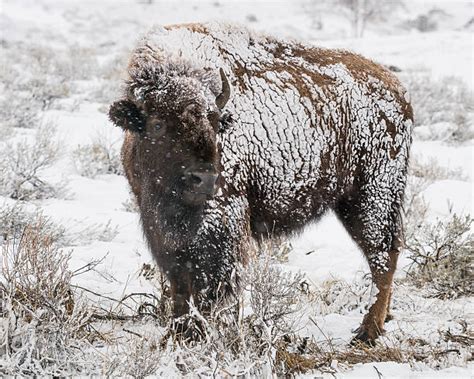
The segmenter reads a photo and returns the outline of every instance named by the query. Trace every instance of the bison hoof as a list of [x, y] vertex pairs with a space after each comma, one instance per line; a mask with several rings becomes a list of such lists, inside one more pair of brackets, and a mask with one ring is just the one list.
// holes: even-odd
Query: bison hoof
[[370, 329], [363, 325], [355, 330], [356, 335], [353, 338], [350, 343], [353, 346], [364, 345], [370, 347], [374, 347], [376, 340], [382, 333], [374, 328]]
[[394, 316], [391, 314], [389, 313], [388, 312], [384, 321], [386, 323], [394, 319]]

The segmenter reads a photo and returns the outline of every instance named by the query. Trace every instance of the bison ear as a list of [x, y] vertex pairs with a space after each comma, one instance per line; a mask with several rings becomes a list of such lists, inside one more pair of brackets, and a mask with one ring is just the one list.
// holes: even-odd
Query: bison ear
[[109, 118], [115, 125], [127, 130], [134, 132], [142, 132], [145, 128], [145, 117], [141, 111], [137, 107], [134, 103], [128, 100], [119, 100], [111, 105], [109, 112]]

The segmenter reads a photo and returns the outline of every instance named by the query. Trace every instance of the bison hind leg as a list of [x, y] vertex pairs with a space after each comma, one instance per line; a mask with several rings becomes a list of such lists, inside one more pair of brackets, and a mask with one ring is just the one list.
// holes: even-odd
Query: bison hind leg
[[369, 311], [365, 316], [361, 325], [356, 332], [353, 343], [362, 342], [371, 345], [384, 331], [383, 327], [386, 320], [390, 317], [388, 312], [390, 304], [393, 278], [401, 245], [401, 222], [400, 218], [401, 202], [403, 191], [396, 191], [392, 188], [381, 186], [371, 191], [367, 190], [370, 186], [366, 186], [366, 190], [360, 191], [356, 194], [340, 200], [335, 210], [339, 218], [347, 230], [364, 254], [368, 262], [376, 292], [375, 301], [370, 304]]

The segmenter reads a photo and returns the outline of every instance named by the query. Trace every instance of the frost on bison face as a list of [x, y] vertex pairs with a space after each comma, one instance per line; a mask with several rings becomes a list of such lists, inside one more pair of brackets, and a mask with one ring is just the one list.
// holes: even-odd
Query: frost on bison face
[[111, 106], [109, 118], [126, 132], [122, 153], [126, 175], [139, 204], [143, 228], [152, 253], [171, 283], [175, 317], [187, 313], [190, 299], [205, 312], [218, 297], [232, 294], [238, 281], [237, 267], [245, 261], [250, 238], [258, 239], [291, 234], [322, 215], [327, 209], [333, 209], [367, 258], [378, 293], [355, 338], [370, 342], [382, 333], [389, 306], [392, 280], [400, 247], [401, 225], [400, 212], [405, 184], [413, 116], [406, 92], [395, 77], [384, 67], [348, 51], [323, 49], [255, 34], [243, 28], [217, 24], [188, 24], [153, 29], [139, 44], [132, 54], [124, 97]]

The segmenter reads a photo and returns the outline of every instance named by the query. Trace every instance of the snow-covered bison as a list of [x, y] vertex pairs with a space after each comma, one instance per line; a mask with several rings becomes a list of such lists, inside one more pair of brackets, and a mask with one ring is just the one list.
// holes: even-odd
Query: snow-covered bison
[[235, 287], [237, 266], [245, 261], [250, 239], [290, 235], [321, 216], [327, 209], [332, 209], [366, 256], [378, 293], [355, 338], [371, 342], [382, 332], [390, 301], [392, 280], [401, 243], [401, 212], [412, 127], [412, 110], [405, 90], [387, 69], [359, 55], [341, 50], [330, 50], [256, 34], [242, 27], [218, 24], [187, 24], [154, 28], [139, 44], [130, 60], [124, 97], [111, 106], [109, 115], [111, 120], [126, 131], [122, 153], [125, 172], [139, 205], [144, 232], [155, 259], [170, 281], [176, 317], [186, 313], [190, 298], [201, 310], [206, 310], [218, 296], [230, 295]]

